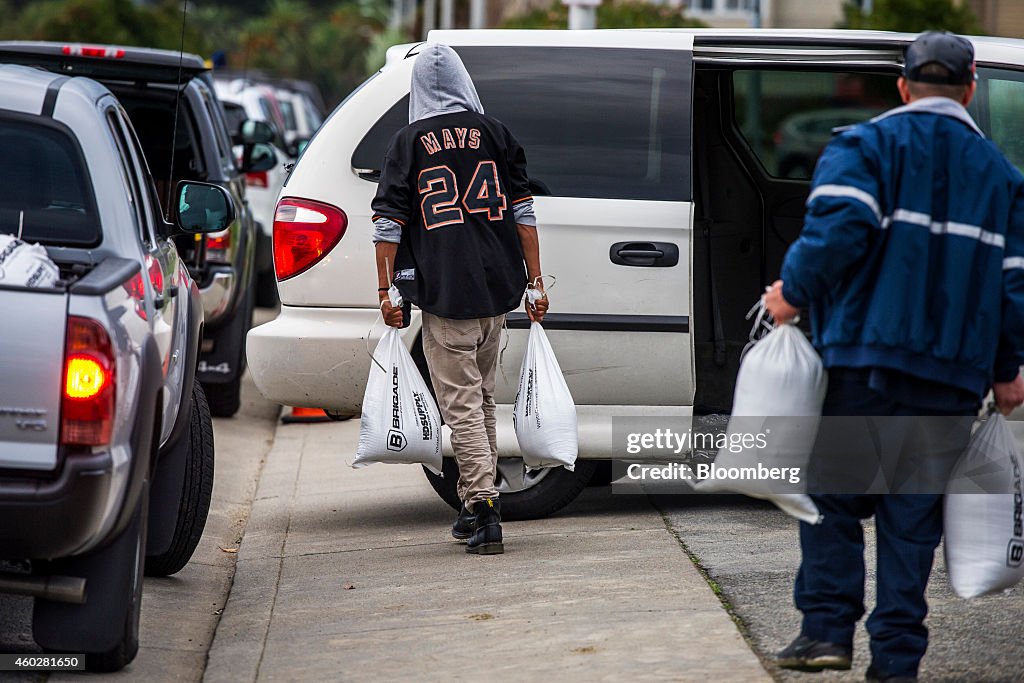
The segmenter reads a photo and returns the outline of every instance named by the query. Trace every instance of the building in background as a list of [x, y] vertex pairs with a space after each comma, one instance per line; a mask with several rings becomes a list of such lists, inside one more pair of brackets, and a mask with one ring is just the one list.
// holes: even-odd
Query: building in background
[[973, 11], [984, 34], [1014, 37], [1024, 37], [1024, 0], [961, 0], [962, 4], [968, 5]]
[[[843, 5], [849, 0], [648, 0], [653, 4], [678, 7], [691, 17], [717, 28], [743, 28], [757, 26], [768, 28], [830, 28], [841, 24], [844, 18]], [[414, 23], [418, 14], [422, 18], [421, 27], [426, 30], [437, 27], [469, 28], [475, 19], [478, 27], [496, 27], [513, 17], [550, 6], [562, 0], [392, 0], [393, 25]], [[969, 6], [976, 16], [983, 33], [1004, 36], [1024, 36], [1024, 0], [954, 0], [957, 4]], [[873, 0], [852, 0], [869, 12]]]

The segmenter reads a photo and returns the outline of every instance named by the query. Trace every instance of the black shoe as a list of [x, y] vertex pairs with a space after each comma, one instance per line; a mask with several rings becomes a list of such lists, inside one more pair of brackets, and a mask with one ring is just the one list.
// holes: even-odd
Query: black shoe
[[787, 647], [778, 653], [775, 658], [775, 664], [781, 668], [803, 671], [821, 671], [826, 669], [839, 670], [847, 670], [851, 669], [852, 648], [832, 643], [813, 640], [801, 634]]
[[457, 518], [452, 526], [451, 533], [454, 538], [460, 540], [465, 540], [471, 537], [477, 526], [477, 521], [476, 516], [468, 510], [463, 503]]
[[866, 676], [867, 683], [917, 683], [918, 679], [916, 676], [892, 676], [875, 669], [873, 665], [867, 669]]
[[502, 534], [500, 523], [500, 504], [498, 499], [488, 499], [472, 503], [476, 514], [476, 528], [467, 542], [466, 553], [485, 555], [501, 554], [504, 552]]

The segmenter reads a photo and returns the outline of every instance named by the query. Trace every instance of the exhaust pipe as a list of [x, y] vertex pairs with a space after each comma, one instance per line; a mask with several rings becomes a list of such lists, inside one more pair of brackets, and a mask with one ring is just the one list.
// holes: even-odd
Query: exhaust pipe
[[85, 602], [86, 579], [78, 577], [62, 576], [53, 576], [41, 577], [26, 575], [0, 573], [0, 593], [15, 594], [41, 598], [53, 601], [76, 604], [81, 604]]

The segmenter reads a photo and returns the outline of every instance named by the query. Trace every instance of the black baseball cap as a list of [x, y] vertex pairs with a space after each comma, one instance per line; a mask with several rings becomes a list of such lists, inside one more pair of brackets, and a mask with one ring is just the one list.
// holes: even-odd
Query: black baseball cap
[[[975, 80], [974, 48], [969, 40], [951, 33], [942, 31], [930, 31], [920, 35], [906, 48], [903, 74], [908, 80], [929, 83], [957, 85], [967, 85]], [[936, 63], [946, 68], [951, 74], [947, 77], [920, 73], [922, 67], [931, 63]]]

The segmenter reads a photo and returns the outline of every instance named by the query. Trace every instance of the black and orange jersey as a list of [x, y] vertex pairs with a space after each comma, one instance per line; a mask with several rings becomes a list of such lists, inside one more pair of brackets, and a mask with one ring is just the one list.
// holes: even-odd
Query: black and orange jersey
[[464, 111], [421, 119], [400, 130], [392, 139], [386, 153], [377, 193], [372, 203], [373, 219], [388, 218], [402, 226], [402, 235], [395, 266], [396, 282], [404, 297], [426, 311], [442, 317], [462, 319], [500, 315], [516, 308], [522, 299], [527, 279], [514, 213], [515, 205], [532, 198], [528, 185], [525, 152], [505, 126], [487, 115]]

